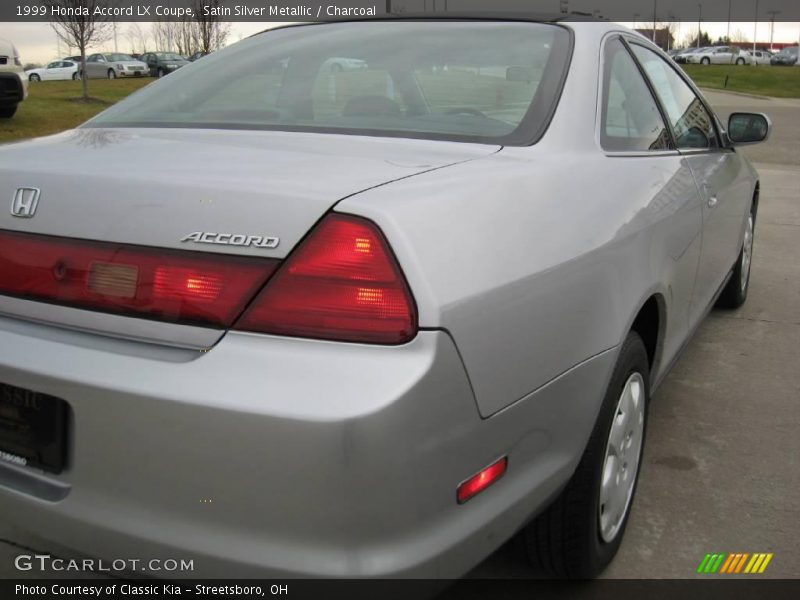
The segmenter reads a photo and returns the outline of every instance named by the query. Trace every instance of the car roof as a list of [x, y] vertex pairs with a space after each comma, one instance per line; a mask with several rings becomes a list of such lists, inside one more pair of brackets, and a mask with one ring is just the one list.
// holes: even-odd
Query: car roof
[[294, 27], [331, 25], [336, 23], [379, 21], [383, 22], [402, 21], [456, 21], [460, 22], [477, 21], [520, 22], [545, 23], [568, 23], [573, 29], [580, 29], [583, 24], [595, 28], [599, 26], [609, 31], [632, 30], [616, 23], [593, 17], [589, 15], [538, 12], [505, 12], [473, 11], [465, 12], [453, 11], [445, 14], [419, 13], [404, 13], [397, 15], [386, 15], [379, 17], [350, 17], [325, 21], [292, 23], [264, 30], [252, 35], [256, 36], [273, 31]]

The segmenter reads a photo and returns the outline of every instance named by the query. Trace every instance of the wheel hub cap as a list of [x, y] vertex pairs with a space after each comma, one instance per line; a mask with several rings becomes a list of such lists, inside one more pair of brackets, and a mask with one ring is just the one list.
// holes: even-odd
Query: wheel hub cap
[[644, 427], [645, 389], [643, 377], [637, 372], [633, 372], [625, 383], [616, 408], [607, 443], [601, 481], [599, 509], [599, 528], [602, 539], [606, 542], [610, 542], [616, 537], [623, 522], [632, 496], [640, 461]]
[[746, 289], [748, 284], [750, 268], [752, 258], [753, 238], [753, 233], [754, 227], [752, 213], [748, 219], [747, 227], [745, 231], [742, 255], [742, 259], [740, 281], [742, 292]]

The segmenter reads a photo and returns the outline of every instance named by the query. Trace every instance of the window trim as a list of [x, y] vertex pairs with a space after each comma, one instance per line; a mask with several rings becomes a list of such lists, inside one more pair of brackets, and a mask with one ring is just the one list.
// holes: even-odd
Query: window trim
[[727, 138], [718, 126], [719, 119], [715, 111], [713, 111], [695, 84], [682, 69], [677, 68], [660, 54], [660, 49], [649, 45], [629, 35], [625, 35], [623, 40], [647, 81], [655, 100], [661, 108], [662, 114], [666, 116], [666, 112], [649, 76], [633, 50], [631, 46], [637, 45], [652, 52], [662, 59], [667, 66], [687, 85], [709, 115], [712, 126], [717, 137], [718, 144], [716, 148], [701, 148], [693, 149], [689, 148], [683, 149], [677, 147], [677, 140], [670, 118], [665, 119], [670, 130], [675, 149], [682, 155], [709, 154], [725, 151], [734, 151]]
[[[615, 31], [607, 34], [602, 41], [600, 50], [598, 94], [596, 116], [596, 144], [607, 157], [648, 157], [675, 156], [679, 154], [676, 147], [674, 133], [649, 79], [642, 73], [641, 66], [626, 43], [625, 32]], [[669, 136], [670, 148], [657, 150], [616, 150], [605, 148], [602, 142], [602, 134], [606, 85], [608, 82], [606, 56], [607, 45], [617, 39], [622, 43], [624, 50], [631, 57], [660, 113], [661, 117]]]

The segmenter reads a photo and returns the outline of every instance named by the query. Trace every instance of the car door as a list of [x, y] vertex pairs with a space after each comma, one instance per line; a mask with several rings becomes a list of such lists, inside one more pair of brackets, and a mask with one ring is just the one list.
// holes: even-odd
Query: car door
[[58, 67], [60, 63], [56, 61], [48, 64], [41, 72], [41, 80], [53, 80], [58, 78]]
[[53, 80], [65, 80], [71, 78], [71, 74], [70, 63], [60, 61], [54, 64], [56, 65], [53, 70]]
[[600, 143], [610, 161], [608, 172], [633, 174], [631, 194], [640, 193], [634, 180], [647, 181], [649, 202], [646, 210], [653, 218], [650, 235], [654, 269], [665, 277], [664, 286], [670, 290], [662, 350], [663, 363], [667, 365], [677, 353], [688, 335], [690, 311], [701, 247], [702, 208], [691, 170], [676, 149], [662, 112], [632, 54], [618, 36], [606, 42], [604, 50], [604, 82], [602, 92]]
[[721, 47], [715, 49], [710, 55], [712, 64], [729, 64], [731, 61], [731, 57], [730, 53], [726, 47]]
[[739, 253], [745, 220], [752, 194], [750, 179], [743, 159], [721, 140], [713, 114], [701, 98], [682, 76], [654, 51], [639, 44], [633, 44], [634, 51], [644, 68], [669, 118], [678, 148], [692, 172], [703, 204], [703, 224], [702, 247], [692, 308], [693, 323], [699, 320], [724, 283]]
[[141, 57], [142, 62], [146, 62], [150, 76], [155, 76], [157, 71], [157, 64], [156, 59], [154, 54], [148, 53]]
[[100, 54], [94, 54], [88, 58], [86, 67], [87, 75], [91, 78], [104, 77], [106, 64], [105, 58]]

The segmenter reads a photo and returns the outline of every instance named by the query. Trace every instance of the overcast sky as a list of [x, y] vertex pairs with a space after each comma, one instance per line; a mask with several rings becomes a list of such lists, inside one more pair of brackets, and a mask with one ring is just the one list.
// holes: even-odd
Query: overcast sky
[[[71, 53], [62, 45], [58, 47], [56, 35], [47, 23], [22, 23], [0, 22], [0, 38], [7, 39], [16, 45], [24, 63], [42, 63]], [[285, 23], [262, 22], [258, 23], [232, 23], [228, 45], [264, 29]], [[800, 36], [800, 23], [785, 23], [775, 23], [774, 39], [775, 43], [786, 42], [797, 43]], [[748, 40], [752, 41], [755, 28], [754, 23], [735, 22], [729, 25], [732, 37], [739, 29]], [[119, 23], [117, 31], [117, 44], [119, 52], [130, 52], [130, 46], [125, 34], [130, 23]], [[702, 28], [714, 39], [727, 34], [728, 23], [704, 23]], [[688, 37], [696, 35], [697, 23], [683, 23], [676, 37], [679, 43]], [[770, 35], [770, 23], [765, 22], [758, 25], [758, 42], [768, 42]], [[96, 51], [114, 51], [114, 42], [110, 41], [97, 48], [92, 49]], [[638, 22], [637, 27], [647, 27], [646, 22]], [[141, 22], [140, 27], [149, 28], [149, 24]], [[632, 22], [624, 25], [632, 26]]]

